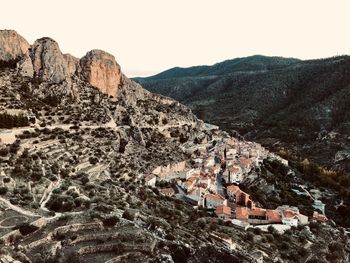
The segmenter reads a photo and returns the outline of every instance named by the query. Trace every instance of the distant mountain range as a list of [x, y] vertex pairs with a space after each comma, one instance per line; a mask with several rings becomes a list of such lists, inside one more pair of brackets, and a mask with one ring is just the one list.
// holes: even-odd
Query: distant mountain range
[[247, 138], [256, 140], [268, 146], [279, 147], [286, 146], [290, 149], [323, 165], [334, 168], [350, 171], [350, 56], [343, 56], [314, 60], [302, 60], [291, 58], [257, 56], [229, 60], [210, 66], [198, 66], [187, 68], [173, 68], [151, 77], [134, 79], [150, 91], [171, 97], [191, 107], [198, 116], [208, 122], [214, 123], [229, 131], [236, 130]]

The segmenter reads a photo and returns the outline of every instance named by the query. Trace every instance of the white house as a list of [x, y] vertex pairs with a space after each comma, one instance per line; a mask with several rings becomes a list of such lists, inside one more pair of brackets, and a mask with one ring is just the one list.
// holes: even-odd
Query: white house
[[215, 208], [219, 206], [226, 205], [227, 205], [227, 200], [223, 197], [221, 195], [215, 194], [206, 194], [204, 197], [204, 206], [208, 208]]

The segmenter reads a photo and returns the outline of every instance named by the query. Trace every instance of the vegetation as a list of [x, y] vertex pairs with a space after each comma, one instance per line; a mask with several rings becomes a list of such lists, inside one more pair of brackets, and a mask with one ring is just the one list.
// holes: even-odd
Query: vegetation
[[15, 115], [9, 114], [5, 112], [6, 113], [0, 113], [0, 128], [11, 128], [28, 126], [29, 124], [28, 118], [24, 115], [22, 114]]

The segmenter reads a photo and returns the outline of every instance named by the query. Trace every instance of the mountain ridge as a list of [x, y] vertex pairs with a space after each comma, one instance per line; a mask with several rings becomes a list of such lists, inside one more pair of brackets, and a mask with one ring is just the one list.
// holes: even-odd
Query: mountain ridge
[[[289, 140], [289, 147], [293, 149], [298, 142], [297, 130], [301, 130], [300, 135], [305, 138], [312, 136], [314, 140], [309, 139], [310, 145], [313, 145], [318, 133], [342, 130], [340, 136], [345, 136], [349, 121], [349, 117], [346, 108], [349, 80], [349, 56], [340, 56], [323, 59], [294, 61], [291, 65], [264, 71], [239, 72], [235, 71], [222, 75], [182, 77], [172, 77], [155, 79], [157, 75], [149, 78], [135, 79], [150, 91], [172, 97], [191, 107], [198, 116], [206, 121], [214, 123], [227, 130], [234, 129], [251, 139], [263, 142], [270, 137], [275, 137], [275, 141]], [[329, 162], [325, 160], [326, 156], [318, 156], [312, 155], [312, 151], [301, 150], [304, 146], [298, 143], [299, 153], [306, 157], [313, 158], [320, 163], [327, 166], [334, 166], [333, 161], [336, 151], [328, 149], [331, 154]], [[283, 127], [278, 131], [274, 129], [277, 137], [267, 131], [276, 127], [277, 123]], [[286, 138], [287, 134], [281, 134], [283, 129], [289, 130], [292, 138]], [[339, 166], [348, 169], [347, 164]], [[301, 121], [305, 116], [308, 122]], [[335, 140], [331, 145], [339, 144]], [[261, 136], [260, 132], [266, 134]]]

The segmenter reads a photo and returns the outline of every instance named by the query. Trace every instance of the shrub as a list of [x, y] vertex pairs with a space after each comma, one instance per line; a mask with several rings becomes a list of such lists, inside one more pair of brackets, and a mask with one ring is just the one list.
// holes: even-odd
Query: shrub
[[255, 235], [260, 235], [261, 233], [261, 229], [259, 228], [254, 228], [253, 232], [254, 232]]
[[31, 233], [32, 233], [38, 229], [38, 227], [36, 226], [31, 225], [27, 223], [24, 223], [18, 226], [19, 230], [22, 235], [27, 235]]
[[122, 217], [131, 221], [135, 220], [134, 219], [134, 215], [128, 210], [125, 210], [122, 216]]
[[280, 246], [282, 250], [288, 250], [290, 247], [289, 243], [284, 241], [283, 241]]
[[112, 227], [116, 225], [116, 223], [120, 222], [119, 221], [119, 218], [116, 216], [111, 216], [102, 220], [104, 226], [107, 227]]
[[6, 187], [0, 187], [0, 195], [4, 195], [8, 192], [8, 188]]

